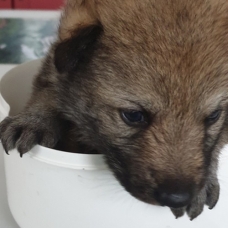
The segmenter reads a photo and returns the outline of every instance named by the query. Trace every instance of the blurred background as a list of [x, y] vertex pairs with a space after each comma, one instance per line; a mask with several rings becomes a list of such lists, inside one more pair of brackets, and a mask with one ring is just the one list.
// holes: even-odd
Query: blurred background
[[19, 64], [31, 60], [43, 57], [48, 50], [51, 43], [55, 37], [55, 33], [58, 27], [58, 18], [61, 7], [64, 4], [64, 0], [0, 0], [0, 64]]
[[49, 9], [54, 10], [60, 8], [63, 3], [63, 0], [0, 0], [0, 9], [36, 9], [34, 10], [41, 9], [45, 9], [43, 10]]

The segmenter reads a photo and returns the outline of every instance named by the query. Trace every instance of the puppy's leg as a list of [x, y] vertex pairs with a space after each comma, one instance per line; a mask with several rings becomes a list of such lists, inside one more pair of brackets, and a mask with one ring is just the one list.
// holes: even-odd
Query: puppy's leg
[[16, 147], [20, 153], [21, 156], [32, 148], [36, 144], [40, 144], [47, 147], [53, 147], [57, 142], [60, 136], [60, 128], [61, 123], [57, 109], [57, 97], [55, 81], [55, 75], [53, 69], [54, 66], [44, 64], [44, 65], [40, 73], [36, 78], [34, 82], [34, 87], [32, 96], [24, 111], [17, 115], [8, 117], [1, 122], [0, 127], [0, 137], [1, 141], [6, 153], [10, 150]]

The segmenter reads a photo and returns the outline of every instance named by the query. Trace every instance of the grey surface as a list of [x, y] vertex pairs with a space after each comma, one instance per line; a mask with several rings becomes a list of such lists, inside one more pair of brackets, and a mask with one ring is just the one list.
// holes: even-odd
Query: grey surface
[[[3, 159], [3, 155], [4, 154], [0, 153], [0, 228], [20, 228], [16, 223], [10, 211], [7, 200], [6, 184], [5, 177], [4, 164]], [[9, 70], [14, 67], [16, 66], [14, 65], [0, 65], [0, 78]], [[1, 143], [0, 141], [0, 146], [2, 146]]]
[[4, 154], [0, 153], [0, 227], [3, 228], [19, 228], [10, 212], [7, 200], [6, 185], [5, 179], [5, 175], [3, 159], [3, 155]]

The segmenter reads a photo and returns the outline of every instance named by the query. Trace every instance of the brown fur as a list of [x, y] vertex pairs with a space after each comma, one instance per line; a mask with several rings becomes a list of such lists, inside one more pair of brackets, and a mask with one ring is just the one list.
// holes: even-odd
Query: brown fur
[[60, 21], [59, 32], [59, 38], [60, 40], [64, 40], [70, 38], [71, 38], [72, 34], [76, 35], [75, 34], [75, 30], [76, 31], [81, 27], [86, 27], [90, 25], [92, 25], [99, 24], [98, 17], [98, 16], [95, 9], [95, 1], [93, 0], [88, 1], [80, 0], [75, 1], [71, 0], [69, 1], [68, 1], [64, 9], [63, 14]]
[[[192, 219], [201, 213], [205, 204], [212, 208], [218, 200], [219, 186], [216, 175], [218, 153], [227, 140], [228, 70], [228, 2], [224, 0], [176, 0], [170, 1], [138, 0], [69, 0], [60, 20], [59, 35], [48, 54], [41, 70], [34, 83], [34, 91], [31, 99], [24, 112], [15, 117], [7, 118], [1, 125], [1, 137], [3, 145], [7, 151], [16, 146], [21, 154], [25, 153], [36, 143], [51, 147], [58, 145], [63, 146], [63, 132], [71, 132], [70, 140], [82, 146], [105, 154], [107, 162], [120, 182], [132, 195], [148, 203], [158, 203], [155, 194], [158, 190], [171, 193], [191, 191], [191, 203], [186, 207], [171, 210], [177, 217], [182, 215], [186, 209]], [[148, 122], [147, 126], [130, 127], [121, 119], [121, 110], [140, 110], [148, 114]], [[222, 109], [221, 115], [215, 124], [206, 124], [207, 117], [217, 109]]]

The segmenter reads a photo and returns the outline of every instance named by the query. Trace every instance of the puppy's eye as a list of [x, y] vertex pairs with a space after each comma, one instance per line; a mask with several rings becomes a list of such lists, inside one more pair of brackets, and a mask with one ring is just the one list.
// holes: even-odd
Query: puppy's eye
[[126, 124], [133, 126], [136, 126], [142, 124], [144, 125], [147, 124], [146, 116], [144, 112], [135, 110], [131, 110], [129, 111], [121, 111], [121, 114], [122, 118]]
[[217, 110], [216, 110], [209, 115], [206, 119], [206, 123], [212, 125], [210, 124], [215, 124], [213, 123], [217, 122], [221, 115], [222, 111], [223, 110], [219, 109]]

